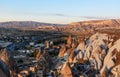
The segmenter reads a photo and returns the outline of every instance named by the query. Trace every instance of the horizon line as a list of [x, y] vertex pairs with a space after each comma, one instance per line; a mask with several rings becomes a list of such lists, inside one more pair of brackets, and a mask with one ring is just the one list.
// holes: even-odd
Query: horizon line
[[78, 22], [93, 21], [99, 20], [97, 21], [102, 20], [115, 20], [116, 19], [116, 20], [120, 19], [120, 18], [107, 18], [109, 19], [91, 19], [83, 20], [75, 21], [67, 23], [57, 23], [47, 22], [43, 22], [35, 20], [10, 20], [4, 21], [0, 21], [0, 23], [11, 22], [35, 22], [42, 23], [55, 24], [65, 24], [63, 25], [68, 24]]

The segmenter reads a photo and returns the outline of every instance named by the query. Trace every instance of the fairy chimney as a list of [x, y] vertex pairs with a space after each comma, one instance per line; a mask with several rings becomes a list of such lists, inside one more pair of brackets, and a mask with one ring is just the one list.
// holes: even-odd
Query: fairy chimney
[[65, 44], [63, 44], [59, 52], [58, 57], [63, 57], [65, 52], [66, 52], [66, 48]]
[[63, 66], [63, 68], [61, 70], [61, 75], [64, 77], [72, 77], [72, 71], [69, 63], [67, 61]]

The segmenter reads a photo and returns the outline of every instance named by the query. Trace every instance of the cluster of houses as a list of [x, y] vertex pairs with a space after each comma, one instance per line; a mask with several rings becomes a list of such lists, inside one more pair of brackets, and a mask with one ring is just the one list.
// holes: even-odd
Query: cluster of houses
[[[10, 60], [12, 64], [8, 64], [12, 67], [10, 67], [10, 71], [11, 77], [17, 76], [20, 77], [28, 77], [26, 76], [35, 77], [42, 77], [46, 75], [47, 76], [51, 76], [51, 74], [47, 73], [47, 74], [40, 68], [40, 66], [41, 68], [40, 63], [42, 63], [44, 59], [43, 57], [43, 60], [39, 58], [40, 59], [36, 59], [35, 55], [39, 54], [37, 53], [39, 52], [34, 52], [38, 49], [41, 49], [42, 52], [46, 51], [49, 52], [55, 51], [56, 46], [53, 46], [53, 41], [51, 41], [51, 40], [40, 43], [36, 42], [40, 39], [39, 38], [38, 36], [33, 37], [25, 36], [12, 36], [10, 37], [9, 35], [9, 39], [4, 37], [0, 37], [0, 49], [6, 49], [6, 52], [7, 50], [9, 56], [8, 55], [8, 59], [10, 57], [11, 58], [12, 56], [12, 59]], [[59, 50], [59, 47], [58, 48]]]
[[40, 52], [44, 52], [46, 50], [48, 52], [50, 52], [54, 50], [52, 47], [53, 44], [52, 41], [47, 41], [44, 43], [35, 44], [34, 42], [30, 42], [29, 45], [25, 45], [28, 47], [26, 48], [27, 49], [17, 50], [18, 53], [13, 56], [14, 59], [17, 66], [16, 65], [17, 69], [17, 72], [19, 69], [19, 73], [17, 75], [20, 77], [25, 77], [31, 75], [29, 76], [36, 77], [43, 77], [44, 73], [43, 75], [43, 70], [37, 68], [40, 67], [39, 63], [43, 60], [40, 58], [36, 58], [39, 53], [39, 49], [42, 51]]

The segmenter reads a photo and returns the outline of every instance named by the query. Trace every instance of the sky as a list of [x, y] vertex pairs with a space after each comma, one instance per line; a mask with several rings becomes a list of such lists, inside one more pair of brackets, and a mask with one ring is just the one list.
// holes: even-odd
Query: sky
[[13, 21], [34, 21], [43, 22], [52, 23], [63, 24], [67, 24], [72, 22], [85, 21], [89, 20], [104, 19], [109, 19], [120, 18], [120, 0], [0, 0], [0, 22]]

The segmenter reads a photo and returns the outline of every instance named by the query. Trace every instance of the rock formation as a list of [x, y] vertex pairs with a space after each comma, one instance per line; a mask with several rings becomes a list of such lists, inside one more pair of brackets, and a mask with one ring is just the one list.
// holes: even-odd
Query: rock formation
[[[119, 40], [113, 38], [109, 38], [110, 35], [103, 33], [105, 34], [101, 33], [97, 33], [93, 35], [86, 40], [83, 41], [78, 44], [78, 46], [70, 51], [69, 54], [68, 60], [64, 63], [63, 62], [63, 67], [61, 68], [62, 74], [64, 74], [65, 76], [65, 72], [67, 77], [67, 74], [69, 72], [69, 74], [71, 74], [71, 70], [70, 69], [71, 67], [72, 69], [75, 63], [80, 63], [79, 65], [84, 67], [85, 66], [87, 67], [83, 69], [86, 71], [86, 72], [81, 75], [85, 76], [84, 75], [88, 76], [90, 75], [94, 76], [97, 75], [95, 76], [105, 77], [110, 76], [119, 77], [120, 70], [119, 65], [120, 67], [120, 60], [119, 62], [120, 56], [120, 39], [117, 39]], [[65, 71], [64, 67], [67, 66], [67, 68], [69, 63], [70, 68], [69, 69], [70, 71], [68, 71], [66, 74], [66, 71]], [[61, 51], [62, 56], [61, 56], [62, 58], [65, 54], [67, 50], [65, 48], [64, 51]], [[89, 62], [86, 64], [85, 60]], [[73, 43], [69, 41], [70, 45], [71, 44]], [[76, 73], [72, 71], [72, 74]], [[95, 71], [93, 72], [90, 74], [91, 71]], [[113, 40], [118, 40], [116, 41]], [[65, 44], [63, 47], [64, 48]], [[110, 40], [112, 39], [112, 41]], [[84, 65], [81, 65], [82, 64]]]
[[10, 77], [10, 71], [8, 67], [8, 62], [9, 62], [7, 53], [5, 49], [4, 49], [0, 51], [0, 76], [3, 77]]
[[63, 57], [66, 51], [66, 46], [67, 45], [63, 44], [59, 52], [58, 57]]
[[42, 54], [42, 52], [40, 48], [38, 49], [36, 49], [36, 54], [37, 52], [36, 56], [36, 59], [39, 60]]
[[63, 68], [61, 70], [61, 77], [74, 77], [72, 75], [72, 71], [69, 63], [67, 61], [63, 66]]

